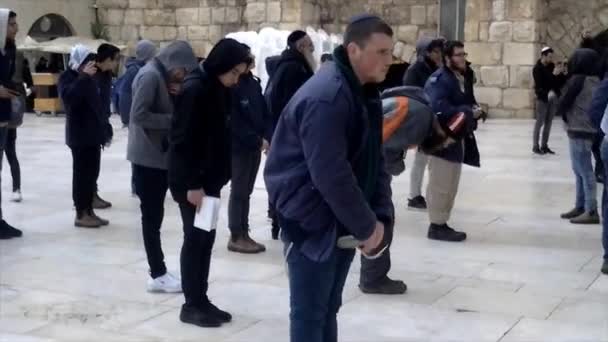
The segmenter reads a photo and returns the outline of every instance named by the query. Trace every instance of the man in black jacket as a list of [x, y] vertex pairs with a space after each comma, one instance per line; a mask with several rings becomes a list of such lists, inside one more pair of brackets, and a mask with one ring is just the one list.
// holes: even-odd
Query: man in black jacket
[[[549, 47], [544, 47], [541, 53], [541, 57], [537, 62], [533, 69], [533, 74], [535, 85], [535, 92], [537, 97], [536, 106], [536, 122], [534, 127], [533, 140], [533, 152], [540, 155], [545, 154], [555, 154], [548, 146], [548, 142], [553, 119], [555, 114], [557, 101], [560, 93], [560, 89], [564, 84], [566, 80], [565, 72], [562, 64], [560, 63], [556, 66], [553, 62], [553, 49]], [[539, 145], [540, 128], [543, 127], [543, 131], [541, 144]]]

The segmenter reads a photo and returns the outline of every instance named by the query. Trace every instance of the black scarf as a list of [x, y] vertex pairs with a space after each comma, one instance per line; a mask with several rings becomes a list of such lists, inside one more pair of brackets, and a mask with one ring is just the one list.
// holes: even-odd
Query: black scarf
[[359, 117], [361, 117], [363, 122], [368, 125], [368, 133], [362, 151], [353, 164], [354, 172], [360, 188], [369, 202], [370, 202], [376, 190], [377, 181], [380, 170], [382, 135], [382, 112], [378, 89], [376, 85], [362, 85], [356, 76], [354, 72], [345, 48], [340, 46], [335, 49], [333, 54], [335, 63], [339, 70], [345, 78], [352, 93], [355, 101], [360, 110]]

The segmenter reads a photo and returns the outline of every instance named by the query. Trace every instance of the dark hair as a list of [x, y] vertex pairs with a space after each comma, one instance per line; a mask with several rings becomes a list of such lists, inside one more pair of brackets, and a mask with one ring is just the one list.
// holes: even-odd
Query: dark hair
[[298, 41], [307, 36], [307, 33], [301, 30], [296, 30], [289, 34], [287, 41], [287, 44], [289, 48], [295, 48], [295, 45]]
[[444, 57], [452, 57], [456, 48], [464, 48], [464, 44], [460, 41], [452, 40], [451, 41], [447, 41], [444, 46], [443, 53]]
[[344, 36], [344, 46], [348, 46], [350, 43], [354, 43], [362, 47], [363, 47], [372, 35], [376, 33], [383, 34], [393, 37], [394, 32], [390, 26], [379, 17], [367, 15], [368, 16], [363, 16], [351, 21], [351, 22], [347, 27]]
[[327, 61], [333, 61], [333, 57], [332, 54], [326, 53], [327, 54], [322, 54], [321, 58], [321, 62], [323, 63]]
[[431, 41], [427, 47], [426, 51], [428, 52], [432, 52], [434, 49], [438, 49], [442, 52], [443, 52], [444, 46], [444, 40], [442, 39], [435, 39]]
[[96, 61], [99, 62], [103, 62], [107, 60], [108, 59], [115, 59], [118, 54], [120, 53], [120, 49], [119, 48], [115, 46], [110, 44], [104, 43], [99, 46], [97, 50], [97, 56]]
[[554, 50], [551, 48], [547, 49], [546, 50], [541, 52], [541, 56], [546, 56], [551, 53], [554, 53]]
[[17, 17], [17, 16], [16, 12], [12, 11], [10, 11], [9, 14], [9, 19], [11, 19]]

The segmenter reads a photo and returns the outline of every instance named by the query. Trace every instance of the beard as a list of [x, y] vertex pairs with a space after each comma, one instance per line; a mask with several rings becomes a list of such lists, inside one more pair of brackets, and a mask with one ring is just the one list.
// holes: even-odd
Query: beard
[[308, 51], [303, 54], [305, 58], [305, 59], [313, 72], [316, 71], [317, 67], [317, 63], [314, 56], [312, 52], [308, 52]]

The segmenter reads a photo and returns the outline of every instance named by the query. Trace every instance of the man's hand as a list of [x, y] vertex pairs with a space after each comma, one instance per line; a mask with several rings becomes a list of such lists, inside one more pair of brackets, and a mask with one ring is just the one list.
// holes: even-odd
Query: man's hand
[[263, 139], [261, 150], [265, 153], [267, 153], [270, 147], [269, 142], [265, 139]]
[[198, 189], [200, 190], [189, 190], [187, 193], [187, 198], [188, 202], [198, 208], [201, 206], [203, 198], [205, 197], [205, 193], [203, 189]]
[[0, 98], [7, 99], [12, 99], [20, 95], [19, 94], [19, 93], [7, 88], [3, 86], [0, 86]]
[[93, 76], [97, 73], [97, 68], [95, 62], [91, 61], [92, 62], [88, 62], [83, 69], [82, 72], [92, 77]]
[[168, 86], [168, 90], [169, 94], [173, 95], [177, 95], [180, 93], [181, 89], [181, 84], [179, 83], [170, 83]]
[[363, 243], [360, 247], [363, 253], [368, 255], [373, 253], [374, 250], [380, 246], [383, 240], [384, 236], [384, 232], [385, 228], [383, 223], [377, 221], [375, 226], [374, 231], [370, 237], [365, 241]]

